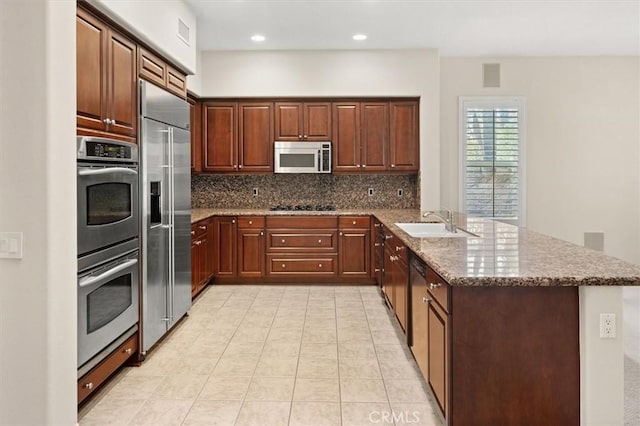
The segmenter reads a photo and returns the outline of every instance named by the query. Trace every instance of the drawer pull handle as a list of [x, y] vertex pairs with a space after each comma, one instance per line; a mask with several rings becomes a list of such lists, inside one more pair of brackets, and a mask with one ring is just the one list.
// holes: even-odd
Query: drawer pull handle
[[356, 221], [355, 220], [351, 222], [353, 223], [351, 224], [356, 225]]
[[285, 239], [282, 239], [281, 242], [284, 243], [285, 243]]
[[83, 388], [91, 390], [92, 388], [93, 390], [94, 384], [91, 382], [89, 382], [85, 384], [84, 383]]
[[248, 221], [249, 225], [252, 225], [254, 223], [252, 222], [254, 221], [250, 220]]
[[322, 244], [322, 239], [319, 239], [318, 242], [320, 244]]
[[394, 237], [391, 235], [385, 235], [385, 239], [388, 240]]
[[126, 354], [130, 354], [132, 353], [132, 349], [130, 348], [126, 348], [123, 352]]
[[200, 225], [199, 228], [199, 229], [204, 230], [208, 229], [206, 228], [208, 227]]
[[432, 299], [426, 298], [428, 297], [423, 297], [422, 301], [423, 301], [424, 304], [428, 304], [430, 303]]
[[263, 236], [264, 234], [264, 233], [262, 230], [260, 233], [260, 236]]
[[191, 233], [192, 236], [195, 235], [195, 231], [192, 230]]
[[375, 267], [374, 272], [381, 272], [381, 269], [380, 268], [376, 268]]
[[287, 266], [284, 264], [282, 264], [281, 267], [284, 268]]
[[396, 252], [401, 251], [405, 249], [405, 247], [402, 247], [396, 246], [395, 249]]
[[440, 287], [443, 285], [440, 283], [430, 283], [429, 286], [430, 289], [435, 289]]
[[381, 246], [381, 243], [374, 243], [374, 246], [377, 247]]
[[235, 218], [233, 221], [232, 219], [232, 224], [235, 224], [236, 222]]
[[321, 263], [317, 266], [320, 268], [322, 268], [322, 264]]

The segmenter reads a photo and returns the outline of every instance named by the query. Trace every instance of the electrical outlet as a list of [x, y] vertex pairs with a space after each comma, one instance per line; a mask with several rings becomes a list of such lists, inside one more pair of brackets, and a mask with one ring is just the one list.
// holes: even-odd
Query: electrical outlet
[[615, 314], [611, 313], [606, 314], [602, 313], [600, 316], [600, 338], [616, 338], [616, 323]]
[[373, 188], [368, 188], [368, 196], [373, 196], [374, 192]]
[[397, 196], [402, 197], [404, 192], [403, 189], [398, 189], [397, 192]]
[[254, 197], [258, 196], [258, 188], [253, 188], [253, 195]]

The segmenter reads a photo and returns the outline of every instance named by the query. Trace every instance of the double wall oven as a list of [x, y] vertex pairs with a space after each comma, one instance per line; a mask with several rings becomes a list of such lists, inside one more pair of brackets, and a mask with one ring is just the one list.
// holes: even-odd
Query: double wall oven
[[88, 137], [77, 137], [77, 175], [78, 297], [78, 368], [86, 372], [109, 354], [109, 349], [135, 333], [137, 327], [139, 308], [139, 239], [138, 148], [136, 144], [102, 138]]

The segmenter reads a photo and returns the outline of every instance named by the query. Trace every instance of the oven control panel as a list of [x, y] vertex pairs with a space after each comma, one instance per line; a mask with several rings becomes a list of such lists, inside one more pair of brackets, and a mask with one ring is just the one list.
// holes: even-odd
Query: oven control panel
[[82, 160], [120, 162], [134, 163], [138, 162], [138, 148], [136, 144], [127, 142], [104, 138], [94, 137], [83, 137], [79, 136], [77, 139], [77, 159]]

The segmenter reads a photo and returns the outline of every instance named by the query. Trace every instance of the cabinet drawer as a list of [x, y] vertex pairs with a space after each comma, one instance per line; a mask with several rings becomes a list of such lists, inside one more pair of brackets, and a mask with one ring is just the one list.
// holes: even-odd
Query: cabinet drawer
[[138, 334], [136, 333], [116, 349], [116, 350], [80, 379], [77, 384], [78, 396], [78, 404], [88, 397], [93, 392], [114, 372], [134, 354], [138, 352]]
[[427, 266], [426, 270], [427, 274], [427, 289], [430, 294], [447, 313], [449, 313], [449, 292], [450, 286], [438, 275], [429, 267]]
[[165, 86], [167, 69], [163, 60], [142, 48], [139, 48], [139, 75], [142, 77], [163, 87]]
[[207, 233], [209, 226], [211, 226], [208, 220], [204, 220], [191, 225], [191, 235], [192, 239], [196, 239], [203, 235]]
[[336, 272], [337, 259], [335, 255], [325, 256], [310, 256], [306, 257], [302, 256], [295, 257], [289, 256], [268, 255], [268, 275], [275, 276], [291, 275], [295, 274], [302, 275], [309, 275], [334, 276]]
[[292, 233], [273, 231], [268, 231], [268, 250], [273, 251], [285, 251], [289, 252], [294, 251], [335, 251], [337, 248], [337, 231], [314, 232], [304, 233]]
[[369, 216], [340, 216], [339, 219], [339, 229], [352, 228], [370, 228], [370, 220]]
[[166, 85], [169, 90], [178, 95], [182, 97], [186, 96], [187, 91], [186, 80], [185, 76], [176, 70], [172, 68], [168, 67], [167, 72], [167, 76]]
[[261, 216], [245, 216], [247, 217], [240, 216], [238, 219], [238, 228], [252, 228], [257, 229], [264, 228], [265, 224], [265, 217]]
[[267, 216], [267, 227], [273, 229], [310, 229], [337, 228], [337, 217], [315, 216], [300, 217], [298, 216]]

